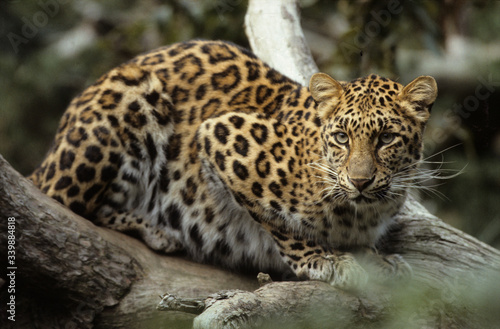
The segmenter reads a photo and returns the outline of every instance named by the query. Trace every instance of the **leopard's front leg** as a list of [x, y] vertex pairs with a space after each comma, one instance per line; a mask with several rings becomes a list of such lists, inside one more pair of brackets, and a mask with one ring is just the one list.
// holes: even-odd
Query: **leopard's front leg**
[[413, 275], [413, 271], [411, 267], [400, 254], [390, 254], [386, 255], [379, 253], [377, 249], [373, 247], [358, 248], [360, 249], [356, 252], [356, 256], [366, 268], [375, 281], [384, 284], [393, 284], [404, 283], [410, 280]]
[[320, 280], [331, 284], [331, 285], [344, 290], [357, 290], [363, 288], [366, 284], [368, 280], [368, 276], [366, 272], [359, 264], [351, 253], [338, 251], [329, 251], [312, 240], [303, 239], [286, 232], [276, 230], [265, 224], [263, 225], [273, 237], [280, 250], [280, 254], [286, 262], [300, 279]]
[[[311, 213], [322, 213], [323, 209], [318, 209], [316, 199], [321, 192], [322, 187], [314, 181], [315, 173], [305, 164], [319, 161], [318, 127], [313, 121], [301, 121], [299, 125], [285, 124], [277, 119], [269, 118], [257, 113], [238, 113], [225, 114], [207, 120], [198, 128], [197, 141], [198, 156], [202, 164], [204, 179], [218, 189], [226, 192], [216, 194], [223, 198], [233, 198], [234, 204], [238, 204], [250, 213], [252, 218], [263, 226], [272, 235], [283, 259], [299, 278], [324, 281], [343, 289], [354, 289], [363, 287], [367, 281], [367, 274], [354, 258], [352, 254], [328, 249], [312, 240], [303, 239], [302, 236], [319, 236], [318, 228], [313, 225], [314, 217], [307, 221]], [[304, 145], [309, 145], [303, 151], [293, 142], [297, 140]], [[304, 116], [303, 110], [295, 115], [287, 114], [290, 118]], [[299, 219], [304, 219], [305, 225], [312, 225], [313, 229], [304, 227]], [[293, 228], [297, 234], [292, 233]]]

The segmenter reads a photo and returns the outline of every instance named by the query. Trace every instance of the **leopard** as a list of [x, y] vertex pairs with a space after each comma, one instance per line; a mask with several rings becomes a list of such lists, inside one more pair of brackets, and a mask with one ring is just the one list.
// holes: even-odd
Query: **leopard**
[[62, 116], [53, 144], [44, 159], [28, 178], [44, 193], [95, 224], [139, 237], [150, 249], [167, 254], [182, 253], [194, 261], [213, 264], [235, 271], [254, 270], [271, 273], [289, 273], [298, 279], [323, 281], [342, 289], [358, 289], [371, 278], [361, 260], [368, 257], [387, 281], [410, 277], [413, 269], [400, 254], [380, 253], [376, 246], [389, 231], [414, 184], [413, 177], [422, 159], [424, 130], [437, 94], [436, 80], [429, 76], [420, 76], [405, 85], [374, 74], [347, 82], [337, 80], [324, 73], [313, 73], [308, 87], [296, 82], [266, 64], [249, 50], [227, 41], [193, 40], [169, 45], [140, 55], [108, 72], [74, 98]]

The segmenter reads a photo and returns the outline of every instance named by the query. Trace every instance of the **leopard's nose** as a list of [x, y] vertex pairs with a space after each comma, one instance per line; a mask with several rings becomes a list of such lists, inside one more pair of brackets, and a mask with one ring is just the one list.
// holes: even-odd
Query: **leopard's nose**
[[368, 179], [362, 178], [363, 179], [351, 178], [349, 177], [348, 179], [359, 192], [361, 192], [365, 189], [373, 182], [375, 177], [370, 178], [372, 179]]

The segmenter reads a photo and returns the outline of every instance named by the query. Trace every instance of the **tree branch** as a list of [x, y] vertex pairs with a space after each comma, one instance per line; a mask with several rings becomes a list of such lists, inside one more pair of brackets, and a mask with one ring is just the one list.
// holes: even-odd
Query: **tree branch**
[[272, 67], [285, 74], [290, 78], [304, 85], [308, 85], [311, 75], [319, 71], [312, 57], [310, 49], [305, 39], [300, 23], [300, 17], [298, 5], [296, 0], [267, 1], [265, 0], [250, 0], [249, 5], [245, 19], [245, 31], [249, 40], [252, 49], [256, 55]]

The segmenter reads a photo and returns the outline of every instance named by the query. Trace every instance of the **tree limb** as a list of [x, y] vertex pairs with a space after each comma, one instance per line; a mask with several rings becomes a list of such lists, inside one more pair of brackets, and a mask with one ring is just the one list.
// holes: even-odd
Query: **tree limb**
[[263, 0], [250, 0], [245, 19], [245, 31], [249, 40], [252, 49], [256, 55], [272, 67], [285, 74], [290, 78], [304, 85], [308, 85], [311, 75], [319, 71], [312, 57], [310, 49], [305, 39], [300, 23], [300, 18], [298, 4], [296, 0], [269, 1]]

